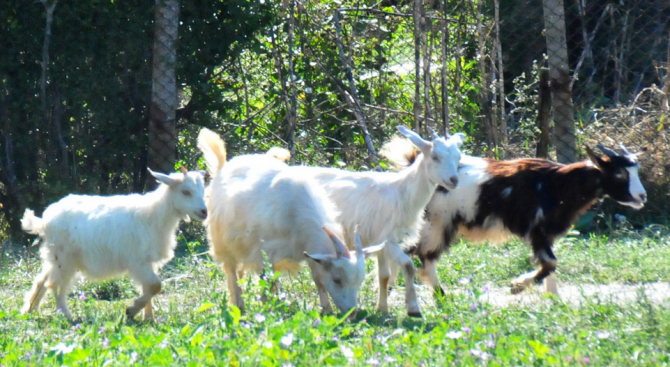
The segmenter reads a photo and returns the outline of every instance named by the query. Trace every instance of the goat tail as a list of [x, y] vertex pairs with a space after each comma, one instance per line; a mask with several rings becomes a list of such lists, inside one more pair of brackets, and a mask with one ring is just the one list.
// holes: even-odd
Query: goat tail
[[46, 282], [48, 281], [50, 274], [50, 269], [45, 269], [41, 274], [37, 276], [31, 289], [26, 295], [24, 305], [21, 310], [21, 314], [26, 314], [36, 310], [47, 289], [46, 286]]
[[279, 160], [285, 163], [286, 163], [290, 160], [291, 156], [291, 155], [290, 151], [284, 148], [276, 147], [272, 148], [266, 152], [266, 155]]
[[202, 128], [199, 134], [197, 146], [204, 156], [206, 165], [211, 176], [214, 177], [221, 169], [226, 162], [226, 153], [225, 144], [222, 138], [217, 134], [206, 128]]
[[34, 211], [30, 209], [26, 209], [23, 218], [21, 219], [21, 223], [22, 229], [26, 232], [30, 234], [38, 235], [42, 236], [44, 231], [44, 222], [42, 218], [35, 216]]
[[398, 170], [412, 165], [415, 161], [419, 152], [409, 140], [403, 137], [395, 136], [388, 142], [383, 145], [379, 154], [389, 160]]

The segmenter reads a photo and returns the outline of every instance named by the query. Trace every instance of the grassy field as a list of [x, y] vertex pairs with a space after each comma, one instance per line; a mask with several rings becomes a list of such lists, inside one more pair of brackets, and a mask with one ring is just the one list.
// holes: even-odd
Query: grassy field
[[[268, 304], [259, 303], [258, 296], [264, 287], [254, 275], [244, 279], [246, 314], [227, 307], [224, 273], [205, 255], [196, 255], [206, 249], [198, 244], [180, 246], [180, 255], [163, 269], [164, 289], [154, 302], [158, 307], [155, 323], [127, 322], [123, 312], [137, 292], [127, 279], [99, 284], [80, 282], [68, 300], [77, 321], [72, 325], [56, 312], [53, 297], [49, 294], [39, 312], [26, 316], [19, 315], [22, 299], [40, 265], [35, 252], [7, 251], [0, 266], [0, 365], [89, 365], [93, 366], [160, 365], [302, 366], [306, 365], [407, 366], [480, 365], [503, 366], [644, 365], [657, 366], [670, 364], [670, 301], [652, 302], [642, 293], [629, 303], [604, 302], [593, 299], [576, 305], [548, 297], [533, 303], [497, 307], [483, 301], [481, 295], [508, 285], [511, 279], [531, 269], [528, 248], [519, 242], [500, 246], [459, 244], [441, 263], [439, 270], [445, 288], [452, 290], [440, 303], [423, 309], [423, 319], [406, 318], [402, 302], [394, 307], [390, 317], [374, 312], [376, 296], [374, 275], [370, 274], [360, 295], [361, 307], [354, 322], [318, 314], [316, 290], [306, 270], [296, 277], [282, 277], [283, 291]], [[670, 238], [649, 232], [645, 237], [632, 233], [614, 238], [596, 237], [566, 238], [555, 248], [559, 261], [558, 279], [561, 284], [631, 284], [666, 281], [670, 272]], [[424, 288], [421, 296], [429, 298], [430, 292]], [[369, 261], [368, 270], [373, 273], [375, 264]], [[393, 292], [402, 292], [402, 280]]]

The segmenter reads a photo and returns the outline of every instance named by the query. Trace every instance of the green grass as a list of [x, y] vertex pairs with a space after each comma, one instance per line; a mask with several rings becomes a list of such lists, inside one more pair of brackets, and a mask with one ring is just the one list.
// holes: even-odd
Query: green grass
[[[451, 293], [436, 307], [423, 308], [424, 319], [405, 318], [404, 305], [395, 306], [390, 317], [373, 312], [376, 296], [374, 275], [370, 274], [360, 294], [361, 308], [354, 322], [319, 314], [315, 289], [306, 270], [294, 277], [282, 277], [282, 293], [266, 305], [258, 301], [260, 286], [256, 275], [243, 279], [248, 310], [244, 315], [227, 306], [224, 273], [206, 255], [196, 256], [181, 254], [163, 269], [161, 277], [168, 280], [155, 303], [158, 307], [155, 323], [127, 322], [123, 314], [136, 292], [131, 282], [125, 279], [100, 284], [81, 282], [69, 298], [70, 308], [78, 321], [72, 325], [56, 312], [53, 297], [48, 294], [39, 312], [26, 316], [19, 315], [22, 299], [39, 267], [35, 253], [8, 254], [0, 265], [0, 365], [59, 365], [124, 366], [133, 363], [144, 365], [223, 365], [268, 366], [341, 365], [437, 366], [450, 365], [534, 366], [615, 365], [668, 365], [670, 361], [670, 302], [652, 303], [641, 293], [633, 303], [621, 304], [590, 300], [578, 306], [552, 298], [525, 306], [494, 307], [475, 298], [487, 287], [507, 287], [511, 279], [531, 269], [528, 247], [514, 242], [500, 246], [458, 244], [440, 263], [439, 272], [445, 288], [472, 291]], [[632, 235], [615, 239], [595, 238], [563, 239], [556, 248], [559, 264], [558, 280], [563, 284], [639, 283], [665, 281], [670, 273], [670, 240], [666, 237], [643, 237]], [[204, 248], [189, 246], [190, 253], [202, 252]], [[369, 262], [369, 271], [373, 274], [374, 264]]]

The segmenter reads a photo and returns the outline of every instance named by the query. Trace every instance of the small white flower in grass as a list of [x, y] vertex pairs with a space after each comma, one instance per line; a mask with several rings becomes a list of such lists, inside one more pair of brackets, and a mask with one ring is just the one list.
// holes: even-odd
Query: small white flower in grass
[[374, 366], [378, 366], [380, 365], [380, 361], [378, 359], [374, 358], [369, 358], [371, 359], [366, 360], [366, 364], [368, 364]]
[[470, 354], [475, 357], [479, 358], [483, 360], [487, 360], [490, 356], [490, 354], [477, 349], [470, 349]]
[[131, 355], [130, 363], [133, 364], [138, 361], [138, 356], [139, 356], [137, 352], [132, 352]]
[[75, 344], [69, 345], [69, 346], [62, 342], [51, 348], [51, 352], [52, 351], [56, 352], [56, 354], [68, 354], [72, 352], [76, 346]]
[[104, 326], [100, 328], [98, 332], [98, 334], [104, 334], [106, 332], [106, 328]]
[[266, 320], [266, 317], [263, 315], [259, 313], [256, 313], [254, 316], [255, 321], [259, 323], [260, 323]]
[[391, 363], [396, 361], [396, 359], [392, 357], [388, 356], [384, 356], [384, 360], [388, 363]]
[[459, 279], [459, 283], [463, 285], [469, 284], [471, 279], [469, 278], [471, 277], [466, 277]]
[[354, 353], [351, 349], [344, 345], [341, 345], [340, 349], [343, 354], [344, 357], [348, 358], [352, 358], [354, 357]]
[[603, 331], [598, 331], [597, 330], [596, 335], [599, 339], [607, 339], [609, 338], [611, 334], [609, 332]]
[[281, 338], [281, 341], [280, 341], [283, 346], [288, 347], [292, 344], [294, 340], [294, 336], [293, 333], [289, 333]]
[[108, 348], [110, 344], [110, 342], [108, 338], [105, 338], [103, 342], [103, 347]]
[[293, 367], [295, 366], [291, 363], [284, 363], [283, 362], [282, 367]]
[[272, 342], [270, 341], [266, 341], [263, 343], [263, 347], [266, 349], [271, 349], [272, 347]]
[[460, 331], [450, 331], [445, 335], [450, 339], [459, 339], [464, 334]]

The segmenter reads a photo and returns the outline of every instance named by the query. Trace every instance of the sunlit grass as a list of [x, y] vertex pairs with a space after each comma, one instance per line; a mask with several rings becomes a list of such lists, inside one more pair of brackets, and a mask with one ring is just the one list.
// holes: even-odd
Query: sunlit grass
[[[249, 275], [243, 280], [244, 296], [248, 309], [244, 315], [227, 306], [224, 273], [205, 255], [192, 256], [206, 250], [202, 245], [184, 246], [179, 256], [163, 269], [164, 289], [155, 302], [158, 308], [155, 323], [126, 322], [124, 309], [137, 294], [131, 282], [125, 279], [100, 284], [81, 282], [70, 296], [69, 303], [77, 321], [72, 325], [56, 312], [53, 297], [48, 295], [39, 312], [26, 316], [18, 314], [23, 297], [40, 266], [35, 253], [9, 254], [0, 268], [0, 355], [1, 365], [148, 365], [243, 365], [256, 366], [349, 365], [436, 366], [451, 365], [622, 365], [661, 365], [669, 363], [670, 321], [669, 302], [653, 303], [640, 294], [635, 301], [625, 305], [589, 300], [577, 306], [554, 299], [523, 306], [494, 307], [474, 297], [489, 288], [507, 287], [512, 278], [532, 269], [527, 246], [514, 242], [499, 246], [459, 244], [442, 260], [438, 269], [445, 288], [463, 290], [450, 293], [445, 300], [423, 310], [423, 319], [406, 318], [404, 306], [397, 305], [389, 317], [373, 311], [376, 300], [374, 263], [368, 263], [370, 274], [360, 294], [361, 309], [354, 322], [331, 316], [319, 316], [316, 292], [307, 270], [294, 277], [281, 277], [282, 291], [266, 305], [259, 301], [260, 288], [257, 276]], [[570, 238], [562, 240], [555, 249], [560, 263], [558, 277], [562, 284], [640, 283], [665, 281], [670, 273], [670, 248], [668, 238], [637, 237], [610, 238]]]

